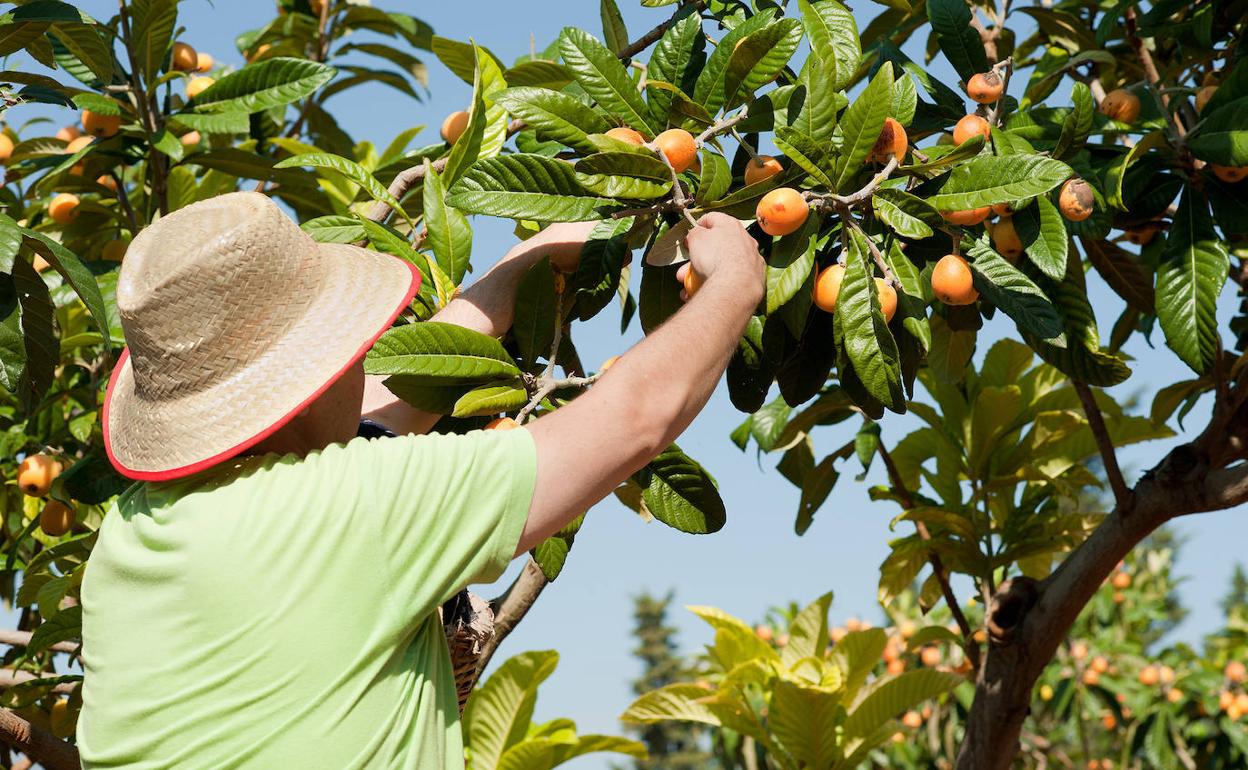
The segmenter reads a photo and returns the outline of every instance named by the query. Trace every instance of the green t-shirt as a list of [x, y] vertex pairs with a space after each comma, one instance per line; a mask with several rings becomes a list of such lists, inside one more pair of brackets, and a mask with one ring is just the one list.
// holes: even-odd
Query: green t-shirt
[[350, 441], [301, 458], [272, 455], [240, 458], [184, 480], [134, 485], [106, 515], [82, 585], [85, 684], [77, 736], [84, 767], [173, 768], [463, 768], [463, 753], [452, 670], [437, 607], [469, 582], [489, 582], [501, 575], [515, 552], [531, 502], [537, 459], [528, 430]]

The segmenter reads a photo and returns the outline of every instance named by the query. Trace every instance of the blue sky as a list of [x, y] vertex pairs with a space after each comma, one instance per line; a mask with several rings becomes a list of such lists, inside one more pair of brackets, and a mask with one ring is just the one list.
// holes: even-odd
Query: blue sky
[[[805, 537], [792, 533], [798, 492], [774, 470], [776, 458], [738, 452], [726, 435], [741, 419], [721, 389], [679, 443], [715, 475], [728, 506], [728, 524], [719, 534], [699, 537], [681, 534], [656, 523], [646, 524], [612, 499], [591, 511], [563, 572], [500, 652], [498, 660], [525, 649], [557, 649], [562, 662], [539, 696], [538, 718], [575, 717], [583, 732], [618, 732], [617, 717], [632, 699], [629, 681], [639, 671], [631, 653], [632, 598], [641, 591], [676, 592], [677, 606], [671, 619], [687, 651], [711, 640], [705, 626], [679, 607], [685, 604], [713, 604], [745, 618], [758, 619], [771, 605], [810, 599], [834, 589], [833, 617], [859, 616], [879, 623], [882, 616], [874, 601], [879, 564], [886, 554], [893, 506], [867, 500], [867, 487], [885, 481], [878, 462], [863, 483], [852, 480], [858, 470], [852, 463]], [[417, 3], [389, 0], [380, 7], [412, 13], [430, 23], [438, 34], [460, 40], [475, 38], [507, 62], [530, 51], [530, 34], [540, 51], [567, 25], [581, 26], [601, 37], [597, 1], [532, 2]], [[1173, 526], [1187, 541], [1178, 565], [1187, 579], [1180, 591], [1192, 614], [1176, 636], [1195, 642], [1220, 621], [1216, 604], [1248, 539], [1248, 511], [1240, 509], [1190, 518]], [[431, 94], [422, 104], [381, 85], [358, 88], [330, 100], [328, 107], [352, 136], [382, 145], [412, 124], [430, 126], [412, 145], [436, 142], [436, 127], [449, 111], [466, 108], [471, 89], [428, 54]], [[189, 0], [181, 5], [181, 20], [190, 30], [181, 38], [226, 64], [243, 64], [233, 44], [235, 34], [270, 20], [273, 6], [265, 0]], [[1167, 349], [1154, 350], [1137, 340], [1128, 347], [1136, 374], [1115, 393], [1141, 395], [1146, 406], [1156, 388], [1190, 375]], [[621, 337], [615, 306], [572, 333], [587, 364], [624, 351], [641, 337], [637, 322]], [[476, 217], [473, 265], [479, 274], [513, 243], [511, 222]], [[1126, 449], [1120, 456], [1130, 478], [1154, 464], [1173, 442], [1156, 442]], [[666, 17], [670, 9], [644, 9], [634, 0], [620, 0], [632, 39]], [[1094, 275], [1090, 291], [1104, 335], [1123, 305]], [[815, 437], [817, 451], [827, 452], [848, 440], [852, 426], [822, 429]], [[911, 418], [888, 415], [881, 424], [885, 441], [895, 442], [916, 425]], [[993, 339], [1015, 333], [1001, 314], [981, 332], [981, 354]], [[860, 0], [856, 5], [860, 27], [884, 7]], [[96, 0], [79, 4], [89, 12], [105, 18], [116, 4]], [[951, 85], [957, 82], [949, 67], [939, 58], [930, 70]], [[583, 769], [607, 766], [607, 758], [586, 757], [569, 766]], [[1228, 288], [1219, 306], [1219, 320], [1228, 319], [1235, 306]], [[20, 108], [7, 115], [15, 126], [42, 110]], [[1192, 413], [1188, 426], [1199, 428], [1208, 409], [1204, 404]], [[906, 47], [911, 56], [921, 62], [923, 39]], [[497, 588], [479, 591], [490, 597], [504, 586], [510, 575]], [[1021, 94], [1022, 82], [1014, 82], [1010, 92]], [[65, 110], [56, 120], [71, 122]]]

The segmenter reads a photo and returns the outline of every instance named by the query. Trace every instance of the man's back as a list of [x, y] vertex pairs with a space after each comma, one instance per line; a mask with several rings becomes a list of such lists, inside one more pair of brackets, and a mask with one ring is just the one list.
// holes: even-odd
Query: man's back
[[299, 459], [272, 455], [235, 460], [184, 481], [133, 486], [106, 518], [83, 585], [85, 686], [78, 736], [85, 767], [369, 767], [440, 768], [463, 766], [455, 693], [436, 606], [469, 581], [497, 577], [512, 556], [530, 506], [535, 454], [527, 431], [353, 441]]

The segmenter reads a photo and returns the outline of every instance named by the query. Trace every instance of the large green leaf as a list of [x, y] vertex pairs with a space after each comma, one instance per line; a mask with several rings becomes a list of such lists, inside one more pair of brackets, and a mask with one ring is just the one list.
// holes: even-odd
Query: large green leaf
[[[649, 63], [648, 76], [650, 80], [670, 83], [686, 94], [692, 93], [701, 64], [705, 61], [701, 16], [690, 7], [690, 12], [666, 30], [652, 52]], [[674, 95], [664, 88], [647, 88], [647, 97], [652, 118], [656, 124], [665, 124]]]
[[1061, 319], [1049, 298], [1044, 293], [1028, 276], [1012, 265], [991, 248], [984, 237], [974, 243], [968, 250], [975, 287], [983, 297], [1006, 313], [1023, 329], [1060, 345], [1057, 339], [1064, 333]]
[[774, 11], [768, 9], [751, 16], [728, 31], [716, 46], [712, 54], [708, 57], [696, 82], [693, 97], [694, 102], [704, 105], [708, 113], [714, 114], [724, 105], [724, 84], [727, 67], [736, 44], [745, 37], [761, 29], [773, 20], [775, 16]]
[[177, 0], [135, 0], [130, 7], [133, 31], [133, 44], [137, 65], [145, 80], [152, 81], [161, 68], [167, 54], [177, 21]]
[[82, 262], [77, 255], [47, 235], [31, 230], [23, 229], [27, 245], [42, 255], [65, 279], [73, 288], [91, 315], [93, 321], [107, 344], [111, 344], [108, 316], [104, 300], [94, 275]]
[[793, 128], [781, 127], [776, 130], [774, 139], [776, 146], [794, 163], [813, 177], [814, 181], [825, 187], [833, 187], [833, 182], [828, 172], [832, 165], [829, 155], [830, 146]]
[[926, 222], [939, 220], [940, 214], [921, 198], [896, 188], [882, 188], [877, 190], [872, 199], [876, 215], [887, 225], [904, 238], [919, 239], [930, 237], [933, 233], [933, 228]]
[[1065, 330], [1065, 345], [1060, 347], [1045, 341], [1020, 326], [1024, 341], [1047, 362], [1069, 376], [1099, 387], [1107, 387], [1120, 383], [1129, 377], [1130, 370], [1120, 357], [1101, 349], [1094, 314], [1084, 289], [1068, 278], [1057, 284], [1037, 275], [1037, 280], [1045, 284], [1045, 293], [1052, 298], [1060, 314]]
[[495, 768], [507, 749], [521, 741], [530, 727], [538, 687], [553, 671], [559, 659], [556, 651], [534, 651], [522, 653], [504, 662], [469, 698], [463, 717], [463, 729], [466, 746], [472, 755], [474, 767]]
[[648, 109], [636, 84], [615, 54], [590, 34], [574, 27], [566, 27], [561, 34], [559, 48], [565, 63], [583, 89], [601, 106], [609, 112], [623, 118], [628, 125], [651, 136], [657, 133], [650, 121]]
[[54, 310], [48, 289], [29, 261], [18, 259], [13, 266], [12, 275], [0, 276], [0, 371], [0, 386], [19, 397], [23, 409], [30, 414], [36, 410], [54, 379], [59, 353], [53, 317]]
[[828, 646], [829, 641], [828, 628], [828, 613], [833, 597], [832, 593], [828, 592], [802, 609], [791, 622], [788, 630], [789, 642], [781, 651], [781, 664], [791, 668], [804, 658], [822, 657]]
[[487, 384], [471, 389], [457, 400], [451, 413], [455, 417], [496, 414], [520, 408], [526, 404], [529, 397], [522, 380], [517, 378]]
[[878, 683], [853, 709], [844, 723], [844, 729], [847, 736], [862, 736], [872, 732], [881, 725], [905, 711], [948, 692], [965, 680], [961, 675], [929, 669], [906, 672]]
[[1073, 170], [1063, 162], [1038, 155], [1011, 155], [1005, 156], [981, 155], [953, 169], [945, 176], [938, 192], [927, 198], [929, 204], [943, 211], [966, 210], [1038, 196], [1049, 191], [1073, 175]]
[[781, 19], [742, 39], [739, 45], [735, 45], [727, 64], [724, 76], [724, 108], [731, 108], [752, 98], [757, 89], [773, 80], [787, 65], [790, 58], [796, 50], [802, 38], [802, 25], [797, 19]]
[[485, 49], [474, 45], [476, 67], [474, 71], [472, 101], [468, 123], [464, 131], [451, 148], [443, 174], [448, 185], [457, 181], [471, 163], [477, 160], [497, 155], [506, 141], [508, 121], [505, 109], [493, 101], [494, 96], [506, 88], [500, 66]]
[[820, 225], [819, 217], [809, 217], [799, 230], [784, 237], [773, 247], [766, 270], [766, 312], [769, 316], [791, 299], [806, 284], [814, 265]]
[[1189, 187], [1185, 189], [1173, 221], [1157, 271], [1156, 288], [1156, 312], [1167, 343], [1183, 361], [1199, 374], [1205, 373], [1211, 365], [1218, 350], [1217, 299], [1228, 277], [1229, 257], [1225, 242], [1218, 237], [1209, 211], [1207, 199]]
[[1029, 259], [1046, 275], [1055, 280], [1061, 280], [1066, 273], [1069, 241], [1064, 219], [1053, 203], [1045, 195], [1035, 198], [1035, 205], [1024, 207], [1013, 216], [1013, 223]]
[[646, 693], [632, 703], [620, 718], [623, 722], [637, 724], [651, 724], [667, 721], [680, 721], [693, 722], [716, 726], [720, 726], [720, 721], [708, 707], [699, 701], [710, 696], [711, 691], [696, 684], [682, 684], [678, 683], [665, 686]]
[[461, 282], [469, 266], [473, 233], [465, 215], [457, 209], [446, 204], [446, 196], [441, 177], [427, 160], [423, 188], [423, 207], [426, 235], [425, 243], [433, 252], [434, 256], [442, 270], [456, 287]]
[[706, 534], [720, 530], [726, 521], [726, 509], [712, 478], [701, 466], [673, 444], [633, 477], [643, 489], [642, 498], [648, 510], [656, 519], [678, 530], [693, 534]]
[[600, 0], [600, 13], [604, 34], [604, 39], [609, 49], [617, 55], [630, 43], [629, 36], [625, 22], [615, 0]]
[[1248, 166], [1248, 95], [1215, 109], [1203, 119], [1199, 126], [1187, 140], [1187, 145], [1197, 157], [1208, 162], [1228, 166]]
[[832, 689], [783, 678], [775, 681], [769, 708], [768, 723], [772, 735], [798, 767], [810, 770], [829, 770], [841, 753], [839, 729], [843, 714], [839, 693]]
[[571, 166], [559, 160], [531, 154], [509, 154], [480, 160], [474, 163], [450, 189], [448, 203], [465, 212], [546, 222], [561, 221], [584, 221], [602, 218], [603, 212], [617, 206], [613, 200], [591, 194], [581, 186]]
[[893, 75], [891, 62], [886, 62], [856, 100], [847, 109], [840, 123], [843, 140], [833, 179], [837, 192], [844, 193], [861, 169], [878, 139], [890, 111], [892, 102]]
[[983, 44], [978, 33], [971, 27], [972, 15], [971, 9], [966, 0], [927, 0], [927, 13], [940, 48], [963, 81], [968, 81], [973, 75], [987, 71], [989, 67]]
[[592, 108], [574, 97], [564, 93], [543, 88], [527, 87], [512, 87], [499, 92], [492, 97], [511, 114], [536, 130], [539, 139], [557, 141], [574, 149], [591, 153], [596, 151], [596, 147], [585, 138], [590, 134], [605, 133], [611, 127], [607, 120]]
[[1151, 271], [1134, 255], [1110, 242], [1092, 238], [1082, 238], [1081, 242], [1091, 264], [1111, 288], [1133, 308], [1142, 313], [1150, 314], [1154, 312], [1156, 302]]
[[1073, 108], [1063, 122], [1060, 136], [1052, 152], [1052, 157], [1062, 159], [1073, 155], [1083, 148], [1093, 124], [1095, 112], [1090, 89], [1085, 83], [1077, 82], [1073, 85], [1071, 94]]
[[308, 152], [294, 155], [275, 164], [274, 168], [282, 169], [308, 166], [334, 171], [364, 189], [374, 201], [385, 203], [406, 219], [407, 215], [398, 201], [369, 171], [353, 161], [331, 153], [319, 152]]
[[382, 335], [365, 357], [365, 370], [371, 375], [399, 375], [414, 382], [435, 385], [493, 381], [519, 375], [519, 370], [499, 341], [492, 337], [455, 325], [437, 322], [424, 322], [396, 327]]
[[333, 78], [336, 71], [333, 67], [315, 61], [286, 57], [273, 57], [248, 65], [237, 71], [224, 76], [195, 97], [193, 101], [196, 111], [213, 112], [258, 112], [297, 101], [310, 95]]
[[554, 339], [556, 324], [560, 319], [555, 287], [555, 276], [548, 258], [543, 257], [527, 271], [516, 292], [515, 315], [513, 325], [513, 335], [522, 358], [527, 365], [531, 366], [543, 358], [549, 357]]
[[643, 200], [648, 200], [662, 196], [670, 192], [673, 184], [671, 170], [662, 160], [653, 156], [630, 152], [603, 152], [591, 155], [576, 162], [574, 167], [577, 181], [587, 190], [602, 196]]
[[849, 229], [846, 253], [846, 271], [838, 297], [836, 317], [837, 326], [843, 336], [843, 345], [848, 358], [863, 385], [871, 395], [881, 403], [895, 410], [903, 409], [905, 398], [900, 376], [900, 358], [896, 343], [882, 313], [873, 274], [874, 266], [865, 237], [856, 229]]
[[799, 0], [799, 6], [812, 51], [819, 60], [829, 77], [832, 90], [838, 90], [849, 86], [862, 54], [859, 32], [853, 14], [842, 4], [836, 0]]

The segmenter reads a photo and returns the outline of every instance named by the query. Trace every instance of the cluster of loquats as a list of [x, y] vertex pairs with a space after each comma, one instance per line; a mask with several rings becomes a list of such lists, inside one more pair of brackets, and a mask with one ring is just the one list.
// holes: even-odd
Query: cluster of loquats
[[1220, 693], [1218, 704], [1220, 709], [1233, 721], [1237, 721], [1248, 718], [1248, 690], [1244, 687], [1248, 678], [1248, 668], [1243, 661], [1233, 660], [1226, 664], [1223, 672], [1224, 680], [1224, 687]]
[[[44, 498], [51, 492], [53, 483], [64, 470], [62, 462], [52, 455], [42, 453], [26, 456], [19, 465], [17, 479], [18, 486], [25, 495], [37, 498]], [[75, 520], [75, 513], [72, 507], [56, 499], [46, 500], [39, 517], [39, 525], [43, 532], [52, 537], [60, 537], [71, 530]]]

